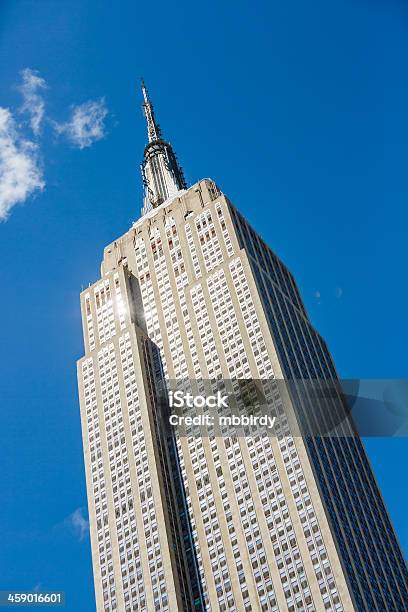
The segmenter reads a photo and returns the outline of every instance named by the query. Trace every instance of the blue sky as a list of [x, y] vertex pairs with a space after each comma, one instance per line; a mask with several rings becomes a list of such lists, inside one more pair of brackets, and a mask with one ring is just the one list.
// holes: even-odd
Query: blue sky
[[[408, 96], [406, 70], [408, 55], [408, 9], [402, 0], [365, 0], [241, 2], [173, 3], [112, 2], [87, 0], [2, 1], [0, 11], [0, 107], [10, 111], [0, 116], [0, 145], [8, 145], [7, 170], [32, 171], [18, 194], [13, 182], [0, 192], [10, 205], [18, 196], [25, 201], [10, 208], [8, 218], [0, 223], [1, 340], [0, 344], [1, 410], [0, 589], [61, 589], [67, 591], [67, 609], [74, 612], [94, 609], [90, 549], [86, 528], [86, 503], [75, 365], [83, 350], [79, 309], [80, 288], [97, 279], [103, 246], [126, 231], [142, 207], [139, 168], [146, 137], [138, 88], [141, 75], [146, 79], [165, 136], [174, 144], [189, 183], [210, 175], [295, 273], [313, 323], [327, 339], [341, 376], [348, 378], [407, 378], [406, 271]], [[408, 529], [403, 515], [408, 499], [404, 464], [408, 447], [406, 439], [367, 440], [367, 448], [403, 547], [408, 549]], [[26, 73], [26, 89], [22, 91], [22, 71], [27, 68], [35, 72]], [[44, 99], [44, 110], [32, 96], [33, 90]], [[45, 82], [33, 89], [34, 77]]]

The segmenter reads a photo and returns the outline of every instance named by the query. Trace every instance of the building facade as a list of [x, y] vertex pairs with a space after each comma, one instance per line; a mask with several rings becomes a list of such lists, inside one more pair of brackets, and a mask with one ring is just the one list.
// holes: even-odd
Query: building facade
[[[329, 422], [340, 403], [333, 403], [333, 410], [309, 411], [309, 393], [296, 391], [303, 383], [338, 379], [324, 340], [310, 323], [292, 275], [212, 181], [207, 178], [188, 188], [171, 145], [162, 139], [147, 91], [142, 85], [149, 140], [142, 165], [145, 195], [141, 218], [124, 235], [105, 247], [100, 279], [80, 294], [86, 355], [77, 364], [97, 611], [160, 610], [302, 611], [405, 610], [408, 602], [406, 566], [361, 442], [348, 421], [340, 421], [340, 436], [316, 436], [307, 426], [312, 414]], [[251, 385], [245, 402], [241, 381], [254, 381], [277, 421], [274, 435], [259, 427], [206, 427], [204, 431], [188, 424], [172, 429], [166, 392], [176, 387], [200, 396], [230, 386], [234, 393], [231, 409], [241, 415], [260, 403]], [[289, 394], [283, 394], [277, 380], [298, 381]]]

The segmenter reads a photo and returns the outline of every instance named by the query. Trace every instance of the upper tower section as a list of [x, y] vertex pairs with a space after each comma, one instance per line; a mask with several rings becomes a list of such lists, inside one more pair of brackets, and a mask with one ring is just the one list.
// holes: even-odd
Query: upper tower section
[[182, 170], [178, 163], [176, 156], [170, 143], [162, 139], [160, 126], [156, 122], [154, 114], [153, 106], [150, 100], [148, 92], [143, 80], [142, 81], [143, 105], [144, 113], [146, 118], [148, 131], [148, 143], [145, 148], [143, 161], [141, 166], [144, 189], [144, 203], [141, 214], [144, 215], [161, 204], [169, 198], [174, 196], [181, 190], [186, 189], [186, 184]]

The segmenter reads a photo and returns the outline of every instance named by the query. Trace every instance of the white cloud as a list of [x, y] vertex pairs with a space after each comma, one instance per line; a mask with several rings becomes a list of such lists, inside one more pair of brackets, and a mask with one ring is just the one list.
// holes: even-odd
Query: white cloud
[[27, 68], [21, 71], [22, 83], [20, 90], [23, 96], [23, 104], [20, 109], [21, 112], [27, 112], [30, 116], [30, 125], [35, 135], [39, 135], [41, 128], [41, 124], [44, 116], [45, 108], [44, 98], [38, 93], [38, 91], [47, 87], [45, 80], [39, 76], [38, 72], [29, 68]]
[[318, 291], [315, 291], [315, 295], [314, 293], [316, 299], [320, 299], [321, 295], [320, 291], [316, 290]]
[[77, 508], [68, 518], [68, 522], [73, 528], [80, 541], [82, 541], [89, 529], [89, 521], [84, 517], [82, 512], [82, 508]]
[[335, 290], [335, 294], [336, 298], [340, 299], [342, 297], [343, 293], [343, 289], [341, 287], [337, 287]]
[[15, 122], [9, 109], [0, 107], [0, 220], [6, 220], [11, 209], [17, 204], [25, 201], [34, 191], [44, 189], [45, 185], [41, 169], [38, 164], [38, 150], [34, 143], [20, 138], [16, 130]]
[[81, 149], [91, 146], [94, 142], [104, 138], [106, 134], [105, 127], [105, 120], [108, 113], [104, 98], [88, 102], [73, 107], [70, 120], [63, 124], [54, 123], [57, 133], [66, 135], [73, 145]]

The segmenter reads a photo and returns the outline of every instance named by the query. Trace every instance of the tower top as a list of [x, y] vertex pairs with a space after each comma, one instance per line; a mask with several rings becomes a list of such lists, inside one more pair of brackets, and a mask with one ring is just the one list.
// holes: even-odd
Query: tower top
[[143, 161], [141, 166], [144, 189], [144, 205], [141, 212], [143, 215], [161, 204], [169, 198], [176, 195], [181, 190], [186, 189], [186, 184], [183, 173], [176, 156], [170, 143], [169, 143], [162, 138], [161, 129], [155, 118], [154, 111], [144, 80], [142, 79], [141, 84], [143, 99], [143, 108], [147, 123], [148, 137], [148, 143], [145, 148]]
[[146, 118], [148, 131], [148, 139], [149, 143], [161, 138], [161, 131], [160, 127], [156, 122], [154, 114], [154, 110], [145, 84], [142, 78], [141, 83], [143, 98], [144, 101], [143, 104], [144, 113]]

